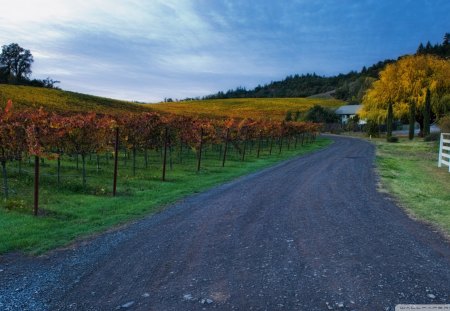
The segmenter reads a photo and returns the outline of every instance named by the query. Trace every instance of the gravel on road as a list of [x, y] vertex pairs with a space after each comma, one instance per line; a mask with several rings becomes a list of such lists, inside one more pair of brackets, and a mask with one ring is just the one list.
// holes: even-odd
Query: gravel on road
[[0, 256], [0, 310], [375, 310], [393, 310], [396, 304], [450, 304], [450, 243], [431, 226], [411, 219], [389, 196], [377, 190], [378, 179], [374, 169], [375, 146], [363, 140], [333, 136], [334, 143], [326, 149], [287, 161], [268, 169], [241, 178], [197, 195], [190, 196], [159, 213], [123, 227], [39, 257], [32, 257], [16, 253]]

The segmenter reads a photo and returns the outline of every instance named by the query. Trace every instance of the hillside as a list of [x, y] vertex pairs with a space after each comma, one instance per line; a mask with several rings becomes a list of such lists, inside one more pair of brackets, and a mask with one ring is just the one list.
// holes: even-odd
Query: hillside
[[8, 99], [12, 99], [15, 109], [32, 108], [37, 108], [42, 107], [48, 111], [63, 112], [69, 111], [72, 112], [81, 112], [94, 111], [98, 113], [114, 113], [130, 112], [149, 111], [149, 107], [139, 104], [123, 101], [89, 95], [61, 90], [36, 87], [0, 84], [0, 106], [4, 107]]
[[175, 102], [156, 104], [152, 105], [152, 109], [163, 112], [167, 112], [182, 115], [188, 115], [192, 116], [197, 115], [208, 117], [216, 117], [251, 118], [258, 119], [256, 118], [279, 120], [283, 120], [288, 111], [294, 112], [304, 112], [315, 105], [319, 105], [331, 108], [336, 108], [344, 104], [342, 101], [334, 99], [308, 98], [241, 98], [237, 99], [221, 99]]
[[20, 86], [0, 84], [0, 107], [4, 107], [8, 99], [12, 99], [15, 109], [44, 107], [47, 111], [64, 112], [83, 112], [94, 111], [98, 113], [108, 113], [112, 114], [128, 112], [139, 112], [158, 111], [162, 113], [171, 113], [179, 115], [200, 116], [215, 118], [231, 117], [238, 118], [248, 117], [255, 119], [259, 118], [280, 120], [284, 118], [287, 112], [304, 112], [314, 105], [318, 104], [326, 107], [335, 108], [343, 104], [341, 100], [317, 98], [260, 98], [238, 99], [226, 99], [189, 101], [153, 104], [138, 104], [130, 102], [59, 90], [26, 86]]
[[341, 74], [334, 76], [327, 77], [314, 74], [298, 75], [291, 75], [280, 81], [273, 81], [263, 86], [259, 85], [253, 89], [248, 90], [241, 87], [225, 92], [221, 92], [203, 97], [206, 99], [248, 98], [283, 98], [310, 97], [319, 94], [326, 94], [330, 97], [347, 101], [360, 101], [365, 91], [378, 76], [379, 72], [389, 63], [394, 62], [394, 60], [385, 60], [377, 63], [367, 68], [363, 67], [360, 72], [352, 71], [346, 74]]
[[[387, 59], [378, 62], [366, 68], [365, 66], [359, 71], [351, 71], [345, 74], [340, 74], [333, 76], [320, 76], [315, 74], [291, 75], [280, 81], [273, 81], [264, 85], [259, 85], [253, 89], [247, 89], [242, 87], [206, 96], [203, 99], [251, 98], [261, 98], [308, 97], [325, 94], [334, 98], [348, 101], [361, 102], [363, 96], [365, 92], [378, 77], [379, 73], [386, 65], [396, 61], [391, 59]], [[448, 59], [450, 58], [450, 46], [449, 42], [450, 34], [446, 32], [442, 44], [437, 43], [433, 45], [429, 42], [420, 44], [415, 54], [429, 54]], [[402, 57], [401, 55], [397, 60]]]

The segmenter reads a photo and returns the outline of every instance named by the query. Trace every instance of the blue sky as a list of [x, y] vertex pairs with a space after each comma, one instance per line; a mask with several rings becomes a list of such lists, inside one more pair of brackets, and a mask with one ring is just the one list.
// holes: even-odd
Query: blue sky
[[250, 88], [283, 78], [288, 74], [316, 73], [322, 75], [332, 75], [360, 69], [381, 60], [415, 52], [419, 43], [429, 40], [433, 43], [441, 42], [445, 32], [450, 32], [450, 0], [360, 0], [246, 0], [100, 0], [80, 1], [58, 0], [24, 0], [18, 1], [0, 0], [0, 45], [15, 42], [30, 50], [34, 56], [33, 77], [40, 78], [50, 77], [61, 81], [60, 87], [64, 89], [119, 99], [156, 102], [166, 97], [179, 98], [201, 96], [240, 86]]

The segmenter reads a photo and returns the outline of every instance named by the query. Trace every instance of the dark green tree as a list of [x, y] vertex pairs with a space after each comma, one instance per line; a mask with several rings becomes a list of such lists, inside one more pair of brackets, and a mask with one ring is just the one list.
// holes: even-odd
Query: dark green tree
[[424, 121], [423, 132], [423, 136], [425, 137], [429, 135], [430, 133], [431, 113], [431, 97], [430, 90], [427, 88], [425, 100], [425, 104], [423, 114]]
[[421, 42], [417, 49], [416, 54], [422, 54], [424, 51], [424, 47], [422, 43]]
[[33, 62], [33, 57], [30, 51], [25, 49], [21, 47], [16, 43], [11, 43], [11, 44], [2, 46], [2, 51], [0, 55], [0, 67], [2, 72], [4, 76], [6, 76], [9, 83], [17, 83], [27, 79], [31, 72], [31, 66]]
[[335, 123], [339, 122], [339, 118], [335, 113], [335, 112], [323, 107], [319, 105], [315, 105], [306, 112], [305, 116], [305, 120], [308, 121], [319, 123]]
[[445, 46], [449, 44], [450, 40], [450, 33], [445, 33], [443, 41], [443, 45]]
[[414, 137], [415, 131], [415, 115], [416, 111], [415, 102], [412, 102], [410, 105], [408, 120], [409, 118], [409, 138], [411, 141]]
[[386, 137], [388, 141], [389, 141], [392, 136], [393, 124], [393, 106], [392, 102], [389, 102], [388, 104], [388, 108], [386, 122], [387, 133]]
[[291, 111], [287, 111], [285, 118], [285, 121], [293, 121], [292, 113]]
[[430, 42], [431, 41], [427, 41], [427, 45], [426, 43], [424, 50], [426, 53], [429, 53], [433, 51], [433, 47]]

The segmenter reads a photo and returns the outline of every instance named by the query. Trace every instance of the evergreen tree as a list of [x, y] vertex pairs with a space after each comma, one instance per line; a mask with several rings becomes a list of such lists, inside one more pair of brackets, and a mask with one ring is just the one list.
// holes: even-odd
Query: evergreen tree
[[409, 109], [409, 117], [408, 115], [409, 121], [409, 140], [411, 140], [414, 138], [415, 130], [415, 116], [416, 112], [415, 103], [413, 100], [410, 104]]
[[391, 137], [392, 137], [393, 123], [393, 105], [391, 101], [388, 104], [387, 118], [386, 119], [387, 135], [386, 135], [388, 142]]
[[424, 50], [427, 54], [428, 53], [432, 52], [433, 48], [430, 42], [431, 41], [427, 41], [427, 43]]
[[422, 43], [420, 43], [416, 52], [416, 54], [420, 54], [424, 53], [424, 47]]
[[443, 43], [444, 46], [449, 45], [450, 37], [450, 33], [446, 33], [444, 36]]
[[430, 133], [431, 110], [431, 95], [429, 87], [428, 89], [427, 87], [426, 94], [424, 109], [423, 114], [424, 119], [423, 136], [425, 137], [429, 135]]

